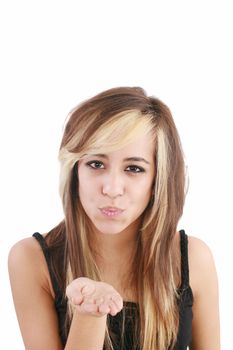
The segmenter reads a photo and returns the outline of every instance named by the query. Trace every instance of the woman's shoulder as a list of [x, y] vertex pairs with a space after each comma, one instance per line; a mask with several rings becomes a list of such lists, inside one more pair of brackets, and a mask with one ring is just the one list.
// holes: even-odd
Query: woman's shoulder
[[209, 246], [202, 240], [196, 237], [192, 236], [188, 236], [188, 252], [189, 262], [190, 280], [190, 284], [192, 288], [194, 294], [197, 295], [210, 284], [213, 280], [217, 278], [216, 273], [215, 264], [212, 252]]
[[188, 239], [189, 266], [190, 284], [193, 294], [194, 299], [193, 308], [192, 335], [193, 346], [196, 348], [220, 349], [219, 332], [219, 294], [218, 281], [213, 254], [209, 246], [202, 240], [198, 238], [190, 236]]
[[20, 276], [22, 283], [25, 279], [25, 283], [36, 282], [53, 294], [51, 286], [51, 282], [49, 276], [48, 269], [44, 255], [40, 245], [38, 243], [34, 237], [27, 237], [15, 243], [11, 248], [9, 252], [8, 259], [8, 267], [9, 271], [10, 279], [18, 279], [17, 275]]
[[200, 239], [196, 237], [192, 236], [188, 236], [188, 251], [190, 264], [196, 266], [196, 267], [200, 266], [200, 265], [204, 267], [209, 265], [213, 263], [213, 255], [211, 250], [207, 243]]
[[57, 328], [57, 315], [54, 306], [55, 297], [53, 292], [46, 262], [42, 249], [34, 237], [30, 237], [21, 240], [14, 244], [10, 250], [8, 262], [9, 266], [9, 273], [12, 295], [20, 327], [25, 344], [25, 348], [29, 349], [62, 349], [61, 342]]
[[[43, 260], [43, 254], [42, 250], [40, 246], [34, 237], [27, 237], [16, 242], [11, 248], [9, 252], [9, 257], [8, 255], [9, 262], [16, 263], [16, 264], [23, 263], [31, 261], [34, 262], [39, 260]], [[42, 237], [46, 237], [46, 233], [45, 235], [41, 235]]]
[[17, 264], [19, 263], [23, 263], [27, 261], [32, 259], [34, 261], [35, 259], [39, 259], [41, 255], [41, 248], [33, 237], [27, 237], [16, 242], [11, 248], [9, 252], [9, 261]]

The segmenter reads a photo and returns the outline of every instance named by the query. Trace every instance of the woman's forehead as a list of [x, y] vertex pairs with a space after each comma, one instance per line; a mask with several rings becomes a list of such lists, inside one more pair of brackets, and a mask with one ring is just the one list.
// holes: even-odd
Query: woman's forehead
[[96, 149], [96, 152], [87, 152], [84, 157], [92, 156], [96, 156], [100, 158], [107, 159], [116, 156], [120, 156], [125, 161], [144, 161], [144, 163], [150, 163], [152, 158], [154, 157], [155, 149], [155, 144], [153, 136], [150, 134], [145, 134], [147, 135], [142, 135], [138, 137], [133, 141], [123, 146], [116, 147], [112, 150], [109, 150], [107, 146], [102, 145], [100, 153]]

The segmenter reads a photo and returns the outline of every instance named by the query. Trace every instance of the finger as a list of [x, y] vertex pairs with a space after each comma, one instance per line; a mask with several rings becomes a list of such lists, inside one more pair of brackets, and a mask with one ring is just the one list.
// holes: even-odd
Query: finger
[[82, 294], [77, 295], [73, 296], [70, 300], [74, 305], [81, 305], [83, 302], [83, 298]]
[[79, 305], [81, 304], [83, 300], [83, 296], [76, 288], [75, 292], [72, 287], [68, 286], [66, 289], [66, 296], [67, 296], [69, 301], [73, 304], [75, 305]]
[[111, 296], [111, 300], [115, 303], [116, 306], [119, 311], [123, 308], [123, 300], [121, 296], [117, 294], [113, 294], [115, 295]]
[[95, 292], [95, 288], [94, 284], [89, 284], [91, 283], [87, 284], [81, 288], [81, 292], [83, 296], [88, 296], [94, 293]]
[[97, 305], [93, 303], [83, 303], [81, 306], [81, 308], [84, 312], [89, 313], [98, 313], [98, 305]]
[[87, 315], [87, 314], [98, 317], [101, 317], [107, 314], [106, 312], [103, 313], [98, 310], [98, 306], [96, 306], [96, 310], [93, 311], [93, 308], [91, 308], [91, 312], [88, 306], [86, 310], [86, 307], [80, 306], [76, 306], [76, 309], [78, 313]]
[[109, 314], [113, 316], [115, 316], [119, 311], [120, 313], [121, 308], [120, 310], [119, 307], [117, 307], [114, 301], [110, 300], [109, 303]]
[[103, 314], [107, 314], [110, 313], [111, 310], [110, 309], [109, 305], [105, 303], [104, 303], [100, 305], [99, 304], [98, 309], [99, 313]]
[[95, 300], [95, 304], [98, 306], [104, 303], [104, 298], [102, 297], [97, 298]]

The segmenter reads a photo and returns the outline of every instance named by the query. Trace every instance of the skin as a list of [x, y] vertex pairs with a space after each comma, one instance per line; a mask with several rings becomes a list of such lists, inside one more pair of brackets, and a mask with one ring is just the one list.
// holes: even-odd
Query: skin
[[[70, 303], [74, 306], [75, 310], [65, 350], [71, 350], [75, 349], [102, 350], [104, 337], [107, 314], [116, 315], [122, 308], [124, 300], [136, 301], [132, 291], [125, 291], [120, 282], [135, 246], [135, 240], [140, 222], [140, 217], [151, 197], [154, 175], [154, 151], [150, 134], [139, 138], [133, 143], [119, 150], [108, 154], [88, 157], [80, 161], [78, 167], [79, 193], [81, 202], [92, 223], [93, 237], [98, 243], [101, 258], [98, 262], [105, 282], [98, 282], [85, 278], [79, 278], [73, 281], [67, 288], [66, 292]], [[54, 307], [54, 293], [51, 283], [48, 270], [42, 251], [34, 238], [27, 238], [17, 243], [11, 250], [9, 256], [9, 272], [13, 297], [18, 318], [26, 350], [61, 350], [62, 346], [59, 338], [57, 317]], [[219, 336], [218, 287], [216, 271], [211, 251], [201, 240], [189, 236], [189, 259], [190, 283], [194, 297], [193, 311], [194, 315], [192, 328], [193, 338], [191, 349], [198, 350], [220, 350]], [[179, 251], [179, 233], [175, 238], [177, 247]], [[136, 157], [145, 159], [132, 160]], [[90, 338], [90, 328], [93, 336]], [[122, 211], [114, 210], [119, 207]]]
[[[137, 234], [137, 227], [139, 224], [141, 215], [145, 209], [152, 195], [152, 186], [155, 174], [154, 167], [154, 147], [151, 136], [145, 135], [123, 149], [110, 153], [112, 154], [89, 156], [84, 159], [79, 161], [78, 168], [79, 190], [79, 195], [83, 208], [93, 224], [93, 230], [96, 235], [117, 235], [120, 240], [122, 235], [132, 238]], [[122, 210], [118, 213], [110, 209], [115, 208]]]

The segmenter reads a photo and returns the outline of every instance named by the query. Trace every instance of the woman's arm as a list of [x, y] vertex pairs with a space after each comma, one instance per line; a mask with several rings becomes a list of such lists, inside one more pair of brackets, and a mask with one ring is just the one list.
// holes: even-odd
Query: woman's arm
[[[11, 250], [9, 256], [9, 273], [13, 297], [16, 311], [26, 350], [62, 350], [63, 348], [59, 334], [57, 314], [54, 305], [54, 293], [52, 287], [46, 262], [40, 247], [34, 238], [28, 238], [17, 243]], [[86, 278], [81, 278], [73, 281], [67, 288], [67, 294], [75, 309], [75, 310], [65, 350], [102, 350], [104, 341], [106, 326], [106, 313], [114, 315], [121, 310], [123, 303], [121, 296], [117, 293], [113, 287], [105, 283], [92, 281]]]
[[58, 325], [58, 321], [54, 304], [54, 293], [53, 293], [46, 263], [40, 247], [34, 238], [27, 238], [15, 244], [10, 250], [8, 262], [9, 274], [13, 298], [16, 312], [19, 324], [25, 347], [28, 350], [59, 350], [63, 349], [59, 335]]
[[76, 311], [74, 314], [65, 350], [82, 350], [86, 349], [91, 350], [102, 350], [103, 348], [105, 334], [106, 324], [106, 315], [101, 317], [92, 316], [87, 314], [81, 314]]
[[92, 280], [87, 278], [77, 278], [70, 283], [66, 290], [69, 301], [74, 308], [74, 313], [72, 323], [67, 342], [66, 349], [71, 350], [75, 349], [79, 350], [83, 349], [94, 350], [103, 349], [106, 325], [106, 315], [110, 313], [113, 317], [123, 308], [123, 300], [119, 293], [109, 284]]
[[191, 350], [220, 350], [220, 335], [219, 312], [219, 305], [218, 286], [217, 275], [213, 258], [210, 250], [205, 243], [198, 239], [189, 236], [189, 256], [190, 278], [190, 282], [194, 296], [193, 314], [192, 333], [192, 343]]

